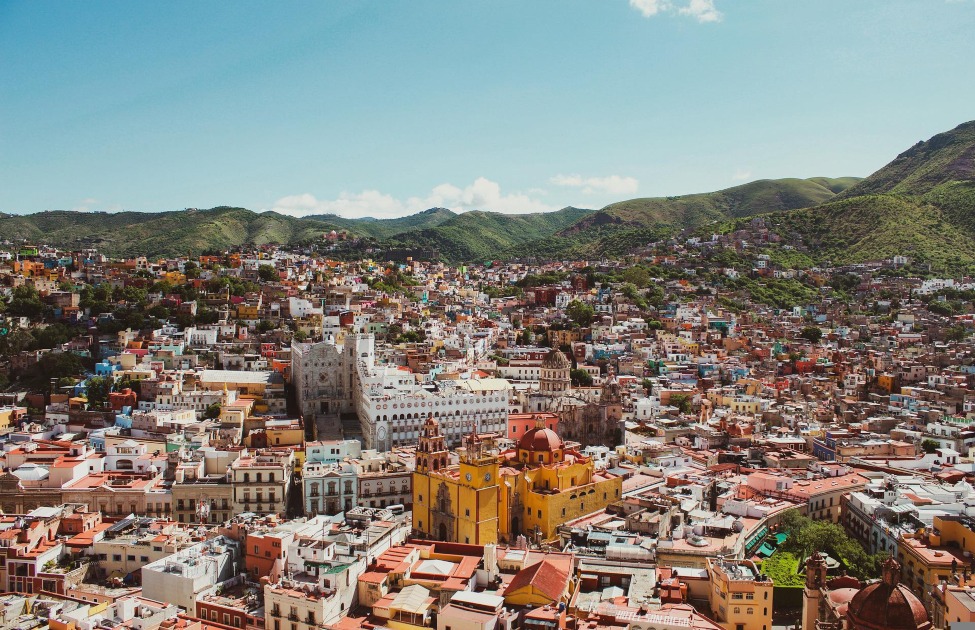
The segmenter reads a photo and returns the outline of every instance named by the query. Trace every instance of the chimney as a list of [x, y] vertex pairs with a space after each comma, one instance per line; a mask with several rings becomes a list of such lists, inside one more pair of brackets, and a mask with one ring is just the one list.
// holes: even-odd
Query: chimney
[[488, 582], [490, 583], [494, 581], [498, 574], [497, 553], [497, 546], [493, 543], [489, 543], [484, 546], [483, 558], [484, 568], [488, 574]]

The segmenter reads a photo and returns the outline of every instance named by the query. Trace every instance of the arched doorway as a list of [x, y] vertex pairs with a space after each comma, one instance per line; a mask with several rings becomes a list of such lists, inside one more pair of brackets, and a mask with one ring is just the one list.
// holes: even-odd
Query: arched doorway
[[441, 523], [439, 527], [439, 541], [448, 541], [447, 532], [447, 527], [445, 523]]

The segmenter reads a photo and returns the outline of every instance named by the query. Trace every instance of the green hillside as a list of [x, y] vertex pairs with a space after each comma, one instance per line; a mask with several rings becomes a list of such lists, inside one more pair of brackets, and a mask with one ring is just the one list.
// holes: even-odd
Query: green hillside
[[565, 230], [562, 235], [567, 236], [595, 226], [612, 224], [641, 228], [664, 226], [679, 228], [695, 227], [710, 222], [817, 205], [833, 198], [837, 194], [823, 183], [834, 185], [840, 181], [817, 177], [819, 181], [790, 178], [773, 180], [760, 180], [720, 191], [670, 197], [633, 199], [609, 205]]
[[835, 198], [836, 190], [842, 190], [858, 181], [857, 177], [834, 179], [829, 178], [760, 180], [720, 191], [661, 198], [641, 198], [615, 203], [585, 217], [555, 234], [536, 241], [515, 245], [505, 252], [506, 257], [583, 258], [620, 255], [680, 230], [768, 212], [777, 212], [816, 205]]
[[975, 120], [960, 125], [952, 130], [938, 134], [927, 141], [919, 142], [879, 170], [842, 193], [842, 197], [853, 197], [862, 195], [891, 193], [917, 196], [929, 194], [943, 185], [961, 181], [972, 181], [975, 177]]
[[73, 249], [93, 247], [111, 256], [175, 256], [224, 249], [249, 243], [259, 245], [271, 243], [292, 244], [320, 238], [323, 232], [332, 229], [330, 225], [316, 220], [298, 219], [274, 213], [257, 213], [241, 208], [220, 207], [207, 210], [190, 209], [181, 211], [157, 213], [124, 212], [111, 214], [52, 211], [23, 216], [7, 215], [0, 217], [0, 233], [10, 240], [24, 239]]
[[569, 207], [557, 212], [516, 215], [479, 211], [458, 214], [439, 207], [399, 219], [348, 218], [326, 215], [299, 218], [227, 207], [159, 213], [124, 212], [115, 214], [54, 211], [22, 216], [0, 214], [0, 234], [13, 241], [24, 239], [68, 248], [95, 247], [112, 256], [173, 256], [254, 244], [295, 245], [319, 240], [323, 233], [336, 228], [367, 240], [345, 248], [343, 255], [356, 255], [361, 246], [391, 250], [403, 248], [435, 249], [447, 260], [460, 262], [517, 257], [577, 259], [623, 254], [691, 228], [703, 233], [743, 228], [750, 217], [761, 214], [776, 232], [803, 248], [806, 259], [843, 263], [888, 258], [899, 253], [944, 269], [975, 271], [975, 127], [973, 121], [914, 145], [865, 180], [853, 177], [761, 180], [714, 192], [659, 198], [632, 199], [611, 204], [597, 211]]
[[889, 258], [901, 254], [931, 265], [937, 270], [969, 271], [975, 268], [975, 122], [969, 122], [913, 146], [878, 171], [840, 193], [836, 200], [816, 207], [766, 218], [782, 235], [803, 243], [815, 257], [840, 264]]
[[436, 248], [444, 259], [459, 262], [485, 260], [499, 257], [516, 246], [537, 240], [550, 238], [556, 233], [591, 213], [593, 211], [569, 207], [555, 212], [511, 215], [492, 212], [474, 211], [459, 214], [435, 227], [402, 233], [384, 242], [388, 247], [425, 248]]
[[972, 230], [953, 221], [949, 213], [934, 205], [895, 195], [866, 195], [769, 217], [766, 222], [778, 233], [801, 241], [817, 260], [843, 264], [885, 259], [897, 255], [908, 256], [919, 262], [930, 263], [937, 269], [959, 270], [975, 264], [975, 242]]
[[820, 185], [830, 190], [837, 195], [861, 181], [864, 178], [854, 177], [828, 178], [823, 177], [814, 177], [807, 180]]
[[358, 219], [347, 219], [334, 214], [309, 216], [304, 218], [337, 226], [337, 229], [343, 229], [360, 236], [368, 236], [379, 239], [389, 238], [404, 232], [423, 229], [434, 228], [456, 217], [458, 215], [447, 208], [433, 208], [405, 217], [389, 219], [362, 218]]

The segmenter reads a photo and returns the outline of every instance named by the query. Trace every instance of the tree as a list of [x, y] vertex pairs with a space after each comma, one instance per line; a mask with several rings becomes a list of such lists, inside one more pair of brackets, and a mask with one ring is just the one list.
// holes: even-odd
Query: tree
[[593, 377], [585, 370], [580, 368], [570, 370], [570, 377], [573, 387], [588, 387], [593, 385]]
[[622, 275], [622, 280], [625, 282], [630, 283], [639, 288], [643, 288], [649, 285], [651, 280], [650, 275], [644, 267], [640, 266], [634, 266], [626, 270]]
[[170, 310], [166, 307], [160, 304], [161, 305], [156, 305], [147, 310], [147, 314], [152, 317], [163, 320], [170, 318]]
[[17, 328], [0, 337], [0, 355], [8, 356], [17, 354], [36, 345], [36, 339], [27, 329]]
[[967, 329], [962, 325], [955, 325], [945, 329], [943, 336], [945, 341], [954, 342], [959, 342], [964, 340], [967, 335]]
[[204, 413], [204, 417], [207, 419], [214, 419], [219, 417], [221, 413], [222, 407], [221, 403], [213, 403], [207, 407]]
[[690, 413], [691, 409], [691, 397], [687, 394], [673, 394], [670, 398], [670, 405], [675, 407], [683, 414]]
[[30, 370], [33, 376], [47, 378], [59, 378], [75, 376], [83, 374], [85, 370], [85, 366], [81, 358], [77, 355], [73, 353], [68, 353], [52, 352], [44, 355], [39, 360]]
[[108, 400], [108, 396], [111, 391], [113, 383], [109, 378], [101, 376], [95, 376], [88, 379], [86, 383], [86, 392], [89, 405], [97, 406], [101, 406]]
[[54, 324], [41, 328], [37, 328], [33, 334], [35, 338], [35, 343], [33, 344], [35, 348], [44, 349], [54, 348], [68, 341], [74, 336], [72, 330], [63, 324], [59, 323]]
[[814, 551], [826, 552], [844, 564], [849, 572], [860, 579], [868, 579], [878, 576], [882, 562], [886, 558], [885, 554], [868, 554], [859, 543], [848, 536], [841, 526], [827, 520], [814, 520], [798, 513], [798, 510], [791, 510], [782, 515], [780, 522], [783, 530], [788, 532], [788, 537], [779, 549], [793, 553], [802, 558], [806, 558]]
[[954, 310], [952, 309], [951, 305], [946, 302], [938, 301], [932, 301], [927, 305], [927, 309], [931, 312], [946, 316], [950, 316], [954, 314]]
[[216, 324], [219, 320], [219, 314], [216, 310], [210, 309], [200, 309], [197, 314], [195, 320], [196, 324]]
[[258, 267], [258, 276], [262, 281], [267, 282], [275, 281], [280, 279], [277, 272], [273, 266], [263, 264]]
[[651, 379], [647, 378], [643, 378], [641, 384], [641, 385], [645, 392], [648, 396], [652, 393], [653, 383]]
[[928, 438], [921, 441], [921, 447], [924, 452], [928, 454], [933, 454], [940, 447], [940, 443], [933, 439]]
[[818, 344], [824, 334], [818, 326], [807, 326], [802, 328], [799, 336], [813, 344]]
[[593, 320], [595, 316], [595, 312], [592, 306], [577, 300], [572, 300], [568, 305], [566, 309], [566, 313], [571, 320], [580, 326], [588, 326]]
[[40, 299], [38, 292], [32, 285], [22, 285], [13, 289], [12, 298], [7, 307], [9, 313], [14, 316], [20, 316], [27, 317], [32, 320], [39, 319], [44, 309], [44, 304]]

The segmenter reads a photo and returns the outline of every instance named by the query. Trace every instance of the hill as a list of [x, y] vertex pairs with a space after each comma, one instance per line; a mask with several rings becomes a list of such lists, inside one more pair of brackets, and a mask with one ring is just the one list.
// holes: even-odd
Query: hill
[[906, 255], [939, 271], [971, 271], [975, 266], [975, 120], [918, 143], [873, 174], [843, 191], [834, 200], [808, 209], [767, 217], [768, 223], [783, 235], [805, 245], [814, 257], [842, 264], [889, 258], [895, 255]]
[[621, 254], [677, 231], [767, 212], [778, 212], [816, 205], [834, 198], [837, 193], [858, 182], [858, 178], [848, 177], [835, 179], [828, 178], [760, 180], [719, 191], [670, 197], [633, 199], [612, 204], [586, 216], [549, 238], [514, 247], [506, 253], [512, 256], [565, 257], [578, 258]]
[[220, 207], [207, 210], [190, 209], [179, 211], [156, 213], [125, 212], [109, 214], [96, 212], [50, 211], [27, 215], [0, 215], [0, 233], [10, 240], [24, 239], [72, 249], [93, 247], [111, 256], [176, 256], [224, 249], [250, 243], [257, 245], [272, 243], [293, 244], [320, 238], [323, 232], [332, 229], [331, 225], [318, 220], [298, 219], [275, 213], [257, 213], [241, 208]]
[[383, 241], [381, 247], [421, 247], [438, 249], [447, 259], [459, 261], [489, 259], [517, 244], [550, 236], [591, 212], [574, 208], [566, 208], [557, 212], [514, 215], [477, 211], [458, 214], [443, 208], [430, 209], [407, 217], [379, 220], [373, 218], [347, 219], [332, 214], [297, 218], [270, 212], [258, 213], [242, 208], [219, 207], [206, 210], [191, 209], [158, 213], [123, 212], [111, 214], [98, 212], [50, 211], [27, 215], [0, 214], [0, 232], [6, 239], [40, 242], [68, 249], [95, 248], [107, 255], [121, 257], [143, 255], [150, 257], [192, 255], [247, 245], [281, 244], [293, 246], [318, 240], [329, 230], [346, 230], [354, 236]]
[[459, 214], [431, 228], [405, 232], [385, 241], [382, 245], [393, 248], [433, 248], [438, 250], [443, 258], [457, 262], [467, 262], [482, 261], [500, 257], [506, 252], [526, 243], [550, 238], [560, 231], [593, 212], [589, 210], [568, 207], [554, 212], [514, 215], [481, 211], [472, 211]]
[[972, 180], [975, 175], [975, 120], [960, 125], [952, 130], [938, 134], [926, 141], [919, 142], [899, 155], [887, 165], [843, 192], [840, 196], [847, 198], [872, 194], [897, 194], [919, 196], [931, 193], [945, 185]]
[[[112, 256], [167, 256], [198, 253], [249, 244], [295, 245], [320, 239], [322, 233], [336, 228], [367, 239], [367, 246], [380, 250], [433, 248], [449, 261], [460, 262], [516, 257], [577, 258], [622, 254], [690, 228], [704, 233], [742, 228], [752, 216], [761, 215], [772, 229], [805, 250], [805, 258], [841, 264], [906, 255], [942, 270], [975, 271], [975, 135], [975, 120], [914, 145], [867, 178], [825, 178], [761, 180], [710, 193], [620, 201], [596, 211], [568, 207], [556, 212], [514, 215], [483, 211], [456, 213], [439, 207], [398, 219], [349, 219], [330, 214], [300, 218], [227, 207], [159, 213], [124, 212], [115, 214], [54, 211], [28, 215], [0, 215], [0, 234], [11, 240], [26, 239], [68, 248], [95, 247]], [[345, 254], [356, 255], [357, 249], [349, 248]]]
[[405, 217], [389, 219], [376, 219], [371, 217], [356, 219], [347, 219], [334, 214], [309, 216], [304, 218], [336, 226], [359, 236], [368, 236], [379, 239], [389, 238], [404, 232], [434, 228], [456, 217], [457, 213], [445, 208], [433, 208]]

